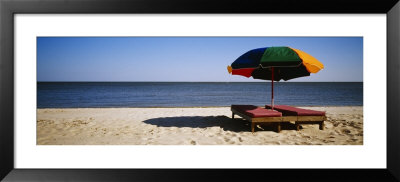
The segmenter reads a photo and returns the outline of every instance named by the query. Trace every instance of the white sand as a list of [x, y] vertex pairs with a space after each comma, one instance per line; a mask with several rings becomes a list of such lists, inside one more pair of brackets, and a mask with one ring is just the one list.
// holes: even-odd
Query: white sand
[[301, 107], [307, 109], [326, 111], [327, 119], [324, 130], [319, 130], [317, 125], [303, 125], [301, 131], [296, 131], [293, 124], [283, 125], [281, 133], [275, 133], [275, 126], [262, 126], [257, 128], [255, 134], [251, 133], [249, 122], [243, 120], [235, 115], [235, 121], [231, 119], [231, 112], [229, 107], [191, 108], [90, 108], [68, 109], [37, 109], [37, 145], [150, 145], [248, 145], [291, 145], [295, 144], [302, 145], [363, 145], [363, 107]]

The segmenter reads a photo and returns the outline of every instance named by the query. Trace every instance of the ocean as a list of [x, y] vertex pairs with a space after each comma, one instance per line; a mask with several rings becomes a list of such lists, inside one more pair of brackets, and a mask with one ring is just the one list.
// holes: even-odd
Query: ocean
[[[260, 106], [271, 103], [271, 84], [269, 80], [265, 82], [37, 82], [37, 108], [100, 108], [123, 107], [198, 107], [221, 106], [229, 106], [233, 104], [247, 104]], [[363, 106], [363, 82], [274, 82], [274, 95], [275, 105], [310, 106]]]

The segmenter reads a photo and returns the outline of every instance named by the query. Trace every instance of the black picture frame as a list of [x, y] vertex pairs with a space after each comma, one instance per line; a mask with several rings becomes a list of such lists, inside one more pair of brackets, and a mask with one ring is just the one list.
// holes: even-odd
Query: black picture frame
[[[144, 1], [136, 0], [78, 0], [0, 0], [0, 104], [0, 180], [11, 181], [169, 181], [221, 181], [230, 178], [239, 180], [300, 181], [359, 181], [363, 180], [380, 181], [400, 181], [400, 154], [399, 147], [400, 141], [399, 106], [400, 100], [398, 96], [399, 90], [400, 64], [399, 57], [400, 51], [399, 40], [400, 4], [398, 0], [378, 1], [343, 0], [305, 0], [301, 1], [291, 0], [221, 0], [217, 1], [209, 0], [171, 0], [167, 1], [159, 0], [148, 0]], [[202, 14], [209, 13], [228, 13], [241, 14], [256, 13], [260, 14], [271, 13], [313, 13], [317, 16], [321, 13], [379, 13], [387, 15], [387, 169], [381, 169], [14, 169], [14, 18], [13, 14], [25, 14], [29, 13], [68, 13], [73, 14], [102, 13], [198, 13]], [[258, 162], [249, 156], [249, 162]], [[292, 162], [296, 162], [296, 155]]]

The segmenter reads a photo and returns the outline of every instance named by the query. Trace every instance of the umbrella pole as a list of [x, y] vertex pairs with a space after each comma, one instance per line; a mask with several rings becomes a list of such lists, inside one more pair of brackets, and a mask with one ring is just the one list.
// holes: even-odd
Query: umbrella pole
[[274, 109], [274, 91], [273, 93], [274, 89], [273, 86], [274, 88], [274, 67], [272, 67], [271, 72], [272, 72], [271, 79], [271, 86], [272, 84], [271, 90], [271, 94], [272, 92], [271, 97], [271, 107], [273, 111]]

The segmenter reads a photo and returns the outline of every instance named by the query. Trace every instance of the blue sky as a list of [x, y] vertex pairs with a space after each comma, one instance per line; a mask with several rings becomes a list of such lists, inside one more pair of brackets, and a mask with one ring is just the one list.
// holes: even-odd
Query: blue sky
[[302, 82], [332, 81], [336, 82], [347, 81], [363, 81], [363, 37], [37, 37], [37, 81], [196, 81], [214, 81], [218, 82], [251, 81], [265, 81], [236, 75], [229, 75], [226, 68], [238, 57], [251, 49], [275, 46], [289, 46], [307, 52], [324, 64], [325, 68], [319, 72], [306, 77], [298, 78], [289, 81]]

